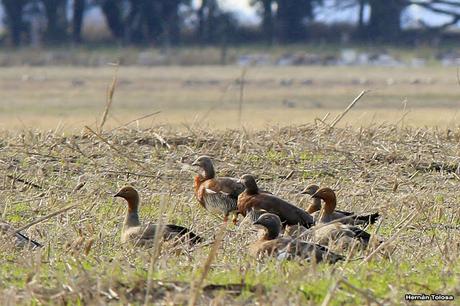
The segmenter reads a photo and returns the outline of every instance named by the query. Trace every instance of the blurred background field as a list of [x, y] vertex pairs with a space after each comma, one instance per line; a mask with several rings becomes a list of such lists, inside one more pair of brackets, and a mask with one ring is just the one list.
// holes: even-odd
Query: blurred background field
[[[145, 67], [135, 66], [115, 68], [107, 65], [106, 67], [30, 67], [26, 66], [2, 68], [0, 72], [0, 129], [20, 129], [27, 128], [77, 130], [86, 125], [94, 124], [104, 109], [107, 89], [114, 75], [118, 78], [113, 102], [109, 116], [108, 126], [115, 127], [154, 112], [161, 112], [153, 116], [133, 123], [146, 127], [159, 124], [169, 124], [180, 126], [195, 124], [212, 126], [219, 129], [240, 127], [238, 112], [240, 100], [242, 103], [242, 125], [248, 128], [261, 128], [271, 125], [284, 125], [307, 123], [330, 114], [331, 119], [342, 110], [363, 90], [370, 90], [340, 124], [358, 126], [365, 126], [384, 123], [398, 123], [418, 126], [437, 125], [445, 127], [454, 124], [458, 119], [456, 109], [460, 104], [458, 97], [459, 86], [456, 76], [456, 68], [436, 65], [418, 68], [398, 67], [342, 67], [332, 66], [282, 67], [197, 66], [183, 67], [175, 66]], [[241, 83], [242, 71], [245, 71], [243, 89]]]
[[26, 128], [75, 130], [94, 122], [105, 106], [106, 90], [116, 70], [109, 63], [119, 63], [114, 102], [109, 113], [108, 126], [114, 127], [154, 112], [161, 113], [135, 123], [145, 128], [154, 124], [170, 124], [183, 127], [192, 124], [207, 125], [219, 129], [241, 127], [259, 129], [271, 125], [286, 125], [312, 122], [316, 118], [332, 117], [343, 110], [362, 90], [370, 90], [340, 124], [357, 126], [387, 123], [407, 124], [417, 126], [448, 126], [457, 120], [456, 109], [460, 106], [457, 97], [460, 88], [456, 68], [460, 63], [459, 40], [460, 1], [441, 1], [393, 0], [384, 2], [371, 0], [181, 0], [169, 1], [159, 0], [1, 0], [0, 5], [0, 129], [22, 129]]

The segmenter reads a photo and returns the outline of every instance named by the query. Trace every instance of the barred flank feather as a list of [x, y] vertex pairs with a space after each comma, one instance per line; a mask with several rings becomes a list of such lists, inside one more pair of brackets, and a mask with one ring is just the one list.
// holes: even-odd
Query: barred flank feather
[[231, 213], [232, 212], [237, 210], [237, 200], [230, 197], [222, 193], [206, 193], [205, 197], [204, 195], [204, 200], [206, 209], [227, 215]]
[[248, 212], [246, 216], [252, 222], [253, 222], [257, 221], [260, 216], [265, 213], [267, 213], [267, 211], [262, 209], [257, 209], [251, 208]]

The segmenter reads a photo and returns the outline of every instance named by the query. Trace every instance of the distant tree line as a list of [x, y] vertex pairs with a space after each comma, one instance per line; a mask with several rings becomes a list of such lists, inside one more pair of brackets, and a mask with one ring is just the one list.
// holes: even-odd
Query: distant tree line
[[[58, 44], [71, 42], [77, 44], [83, 43], [82, 32], [85, 12], [94, 7], [100, 7], [113, 39], [122, 44], [160, 44], [177, 45], [187, 37], [187, 42], [203, 45], [210, 44], [219, 44], [244, 40], [245, 31], [235, 16], [221, 8], [218, 0], [200, 0], [197, 6], [192, 5], [192, 0], [0, 0], [4, 13], [5, 36], [0, 39], [12, 46], [19, 46], [25, 44]], [[250, 0], [251, 5], [256, 9], [262, 20], [259, 27], [250, 31], [251, 41], [261, 41], [271, 44], [275, 42], [286, 43], [309, 41], [317, 9], [323, 7], [339, 10], [355, 8], [358, 16], [357, 23], [353, 28], [353, 39], [376, 42], [396, 42], [402, 35], [401, 19], [406, 8], [411, 5], [417, 5], [436, 14], [441, 14], [450, 18], [447, 23], [434, 27], [419, 22], [421, 27], [432, 32], [438, 32], [460, 20], [460, 0]], [[365, 11], [369, 11], [369, 17], [365, 19]]]

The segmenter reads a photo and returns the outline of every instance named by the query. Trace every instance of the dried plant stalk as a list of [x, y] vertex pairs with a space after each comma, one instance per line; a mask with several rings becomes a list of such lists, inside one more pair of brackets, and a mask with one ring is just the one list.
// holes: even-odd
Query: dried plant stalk
[[98, 129], [99, 133], [102, 133], [104, 125], [105, 125], [108, 114], [113, 102], [113, 98], [115, 91], [118, 79], [118, 75], [119, 63], [115, 63], [115, 69], [111, 84], [109, 85], [107, 89], [106, 102], [105, 108], [102, 117], [101, 122]]

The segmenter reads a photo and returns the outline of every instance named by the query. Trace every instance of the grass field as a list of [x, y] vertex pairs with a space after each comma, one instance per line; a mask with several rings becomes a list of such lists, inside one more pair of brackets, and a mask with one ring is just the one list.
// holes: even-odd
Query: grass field
[[[458, 144], [460, 140], [460, 130], [408, 129], [386, 126], [361, 129], [326, 129], [320, 123], [296, 127], [264, 130], [256, 133], [238, 131], [212, 132], [195, 129], [184, 132], [162, 128], [150, 130], [122, 129], [97, 136], [93, 134], [66, 137], [53, 133], [3, 133], [0, 152], [2, 216], [18, 227], [69, 204], [78, 204], [77, 208], [32, 227], [26, 232], [46, 244], [43, 250], [31, 252], [12, 249], [9, 244], [1, 244], [0, 295], [2, 305], [47, 303], [60, 304], [104, 303], [141, 304], [147, 299], [152, 302], [170, 304], [185, 304], [191, 295], [190, 286], [199, 278], [211, 246], [199, 247], [193, 250], [172, 251], [171, 246], [164, 246], [156, 261], [151, 250], [135, 249], [119, 244], [119, 235], [126, 204], [111, 197], [119, 187], [128, 183], [139, 189], [142, 197], [141, 216], [142, 220], [159, 220], [161, 205], [168, 221], [188, 226], [211, 242], [222, 222], [202, 210], [192, 196], [192, 174], [187, 166], [198, 154], [208, 153], [216, 157], [216, 166], [220, 175], [238, 176], [244, 173], [255, 173], [262, 187], [305, 208], [309, 200], [296, 194], [307, 184], [314, 182], [334, 187], [338, 192], [340, 208], [359, 212], [380, 211], [383, 216], [381, 223], [367, 230], [389, 241], [387, 251], [378, 253], [367, 262], [358, 259], [334, 265], [311, 265], [302, 261], [280, 262], [275, 260], [257, 261], [247, 254], [247, 246], [256, 239], [252, 229], [246, 225], [238, 227], [228, 226], [222, 245], [206, 276], [204, 285], [243, 284], [243, 292], [215, 292], [207, 287], [198, 302], [205, 304], [212, 302], [216, 305], [271, 304], [317, 304], [327, 300], [333, 305], [352, 304], [402, 304], [406, 293], [435, 293], [460, 295], [459, 199]], [[162, 136], [170, 147], [160, 143], [152, 131]], [[86, 185], [78, 191], [72, 190], [83, 181]], [[364, 258], [370, 254], [370, 250], [363, 253]]]
[[[44, 248], [32, 252], [15, 248], [4, 239], [0, 244], [0, 305], [164, 304], [168, 305], [187, 304], [197, 292], [199, 305], [345, 305], [383, 305], [410, 304], [403, 299], [406, 293], [451, 294], [457, 300], [443, 304], [456, 305], [460, 294], [460, 151], [460, 130], [456, 113], [459, 103], [456, 70], [437, 67], [409, 69], [335, 67], [283, 68], [251, 68], [246, 72], [242, 110], [242, 130], [238, 118], [241, 67], [182, 67], [154, 68], [120, 67], [114, 100], [109, 112], [109, 119], [101, 131], [97, 127], [104, 109], [106, 91], [114, 72], [114, 68], [43, 68], [16, 67], [0, 69], [0, 215], [17, 228], [69, 205], [78, 205], [73, 209], [30, 227], [25, 232], [44, 244]], [[255, 230], [247, 224], [229, 225], [208, 271], [205, 265], [222, 222], [202, 209], [193, 196], [193, 173], [188, 165], [202, 153], [214, 157], [218, 175], [237, 177], [246, 173], [255, 174], [261, 187], [305, 208], [310, 200], [297, 194], [309, 183], [332, 187], [338, 192], [338, 208], [359, 212], [380, 211], [382, 219], [367, 230], [386, 240], [383, 251], [365, 250], [336, 265], [314, 265], [301, 261], [256, 260], [248, 255], [247, 248], [256, 238]], [[140, 219], [152, 221], [160, 219], [189, 227], [211, 243], [191, 249], [163, 244], [157, 258], [153, 249], [132, 248], [118, 243], [126, 204], [112, 196], [125, 183], [135, 186], [141, 193]], [[371, 89], [334, 129], [328, 125], [363, 89]], [[132, 120], [157, 111], [162, 113], [125, 125]], [[440, 305], [437, 300], [422, 305]], [[205, 277], [202, 286], [198, 286], [200, 277]]]
[[[458, 94], [460, 87], [457, 83], [455, 68], [430, 67], [417, 69], [403, 68], [325, 67], [255, 67], [247, 69], [242, 100], [239, 80], [243, 70], [238, 67], [218, 67], [158, 67], [152, 68], [120, 67], [115, 95], [107, 126], [114, 127], [158, 110], [160, 114], [138, 122], [143, 127], [166, 123], [178, 126], [195, 124], [208, 125], [215, 128], [239, 127], [238, 112], [240, 100], [242, 101], [242, 123], [245, 127], [258, 129], [273, 125], [282, 125], [308, 123], [317, 117], [322, 118], [329, 112], [331, 118], [341, 111], [364, 89], [371, 90], [341, 123], [356, 126], [398, 122], [405, 113], [404, 123], [417, 126], [433, 125], [448, 126], [458, 120], [456, 110], [459, 106]], [[0, 129], [34, 128], [47, 129], [61, 128], [67, 131], [78, 131], [85, 125], [94, 124], [104, 109], [106, 92], [114, 73], [114, 68], [78, 68], [62, 67], [48, 68], [15, 67], [0, 69]]]

